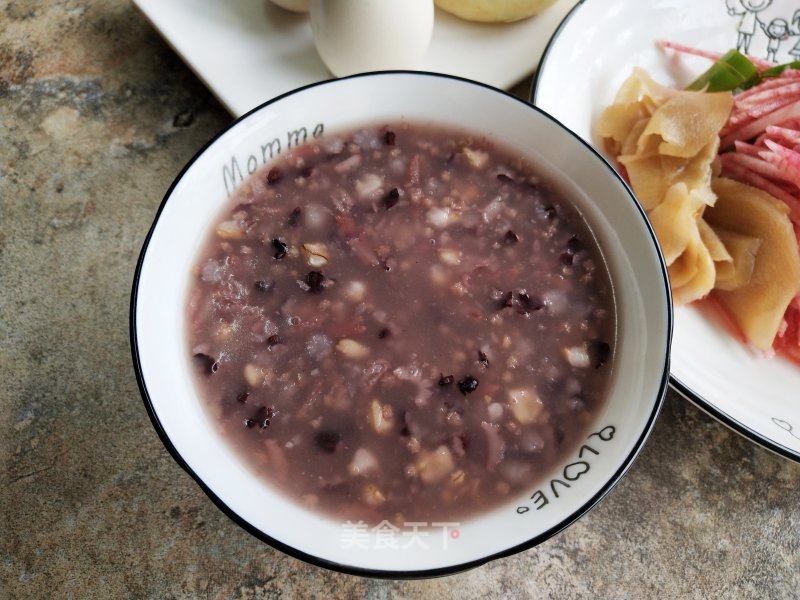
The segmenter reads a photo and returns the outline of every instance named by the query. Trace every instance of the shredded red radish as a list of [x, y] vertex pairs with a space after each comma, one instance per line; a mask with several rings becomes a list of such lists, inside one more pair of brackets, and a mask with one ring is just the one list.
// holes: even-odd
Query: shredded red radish
[[687, 54], [706, 58], [710, 60], [715, 61], [722, 57], [723, 53], [708, 51], [673, 42], [666, 40], [660, 40], [656, 43], [663, 49], [670, 49], [683, 54]]
[[787, 204], [795, 199], [782, 188], [751, 169], [735, 163], [727, 162], [723, 166], [722, 175], [763, 190]]
[[720, 147], [726, 149], [736, 141], [747, 141], [755, 138], [765, 132], [767, 127], [772, 125], [779, 126], [786, 126], [787, 122], [791, 120], [800, 119], [800, 103], [794, 102], [778, 109], [738, 128], [731, 130], [727, 127], [723, 129], [723, 134]]
[[[765, 139], [764, 143], [772, 152], [775, 155], [782, 159], [782, 163], [786, 168], [795, 172], [797, 176], [800, 176], [800, 154], [794, 150], [784, 146], [771, 139]], [[800, 187], [800, 179], [796, 179], [795, 181]], [[762, 158], [766, 153], [762, 153]]]
[[[767, 79], [734, 97], [734, 110], [722, 132], [720, 161], [723, 175], [763, 190], [786, 204], [800, 245], [800, 78], [800, 70], [786, 69], [779, 78]], [[774, 350], [800, 365], [800, 294], [790, 304], [784, 316], [784, 320], [773, 345]]]
[[[702, 57], [710, 60], [715, 61], [722, 57], [723, 53], [708, 51], [673, 42], [666, 40], [659, 40], [656, 44], [665, 49], [670, 49], [680, 53]], [[774, 67], [774, 64], [759, 58], [751, 56], [746, 57], [761, 70], [765, 70]]]
[[735, 96], [734, 101], [736, 103], [740, 103], [754, 95], [759, 94], [767, 90], [784, 87], [795, 83], [794, 81], [781, 78], [765, 79], [760, 84], [739, 93]]
[[779, 334], [775, 341], [774, 347], [778, 352], [797, 363], [800, 364], [800, 298], [795, 298], [784, 318], [784, 322], [785, 326]]
[[790, 173], [785, 173], [773, 162], [760, 155], [756, 156], [736, 152], [724, 153], [720, 158], [724, 169], [732, 163], [739, 165], [765, 177], [789, 182], [790, 183], [796, 183], [795, 179]]
[[758, 118], [768, 115], [783, 107], [796, 102], [800, 99], [800, 95], [787, 97], [773, 97], [769, 100], [754, 104], [742, 109], [739, 109], [735, 107], [724, 130], [726, 132], [737, 127], [753, 121]]
[[[793, 82], [788, 84], [776, 87], [769, 88], [765, 90], [761, 90], [754, 94], [746, 98], [737, 97], [734, 102], [735, 109], [740, 110], [763, 104], [767, 101], [774, 101], [780, 99], [796, 99], [800, 94], [800, 82]], [[755, 86], [753, 89], [758, 90], [759, 86]]]
[[758, 145], [750, 144], [737, 140], [735, 143], [735, 148], [738, 153], [758, 157], [760, 152], [764, 149]]
[[[766, 135], [776, 141], [789, 145], [800, 145], [800, 131], [795, 129], [776, 126], [768, 126], [766, 129]], [[797, 147], [793, 149], [797, 152]]]

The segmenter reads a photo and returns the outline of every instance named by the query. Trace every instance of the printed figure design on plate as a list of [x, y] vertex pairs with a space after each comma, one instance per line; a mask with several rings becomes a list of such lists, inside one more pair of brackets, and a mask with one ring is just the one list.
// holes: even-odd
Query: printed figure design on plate
[[[800, 6], [796, 7], [793, 14], [782, 16], [777, 12], [780, 7], [773, 7], [773, 0], [724, 0], [729, 15], [736, 18], [738, 36], [736, 46], [737, 50], [743, 53], [757, 55], [762, 54], [769, 61], [777, 63], [784, 61], [778, 57], [784, 42], [791, 38], [798, 38], [795, 44], [788, 52], [789, 57], [785, 60], [800, 60]], [[755, 37], [756, 45], [751, 47]]]
[[795, 431], [794, 426], [790, 423], [780, 418], [772, 417], [773, 423], [788, 433], [792, 437], [800, 441], [800, 431]]

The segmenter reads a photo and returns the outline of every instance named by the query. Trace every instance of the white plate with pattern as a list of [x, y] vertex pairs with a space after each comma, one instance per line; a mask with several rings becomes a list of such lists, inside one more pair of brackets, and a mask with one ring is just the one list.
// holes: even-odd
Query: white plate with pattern
[[[599, 146], [592, 137], [592, 127], [601, 110], [611, 102], [617, 89], [635, 66], [643, 67], [662, 83], [684, 86], [709, 66], [708, 60], [662, 53], [654, 42], [664, 39], [722, 53], [733, 47], [758, 57], [783, 63], [800, 58], [800, 0], [581, 0], [565, 18], [547, 47], [531, 93], [533, 102], [589, 142]], [[744, 436], [789, 459], [800, 462], [800, 367], [784, 359], [758, 356], [735, 340], [720, 323], [694, 306], [676, 308], [671, 368], [671, 385], [699, 407]], [[767, 32], [784, 31], [786, 35], [777, 40]]]

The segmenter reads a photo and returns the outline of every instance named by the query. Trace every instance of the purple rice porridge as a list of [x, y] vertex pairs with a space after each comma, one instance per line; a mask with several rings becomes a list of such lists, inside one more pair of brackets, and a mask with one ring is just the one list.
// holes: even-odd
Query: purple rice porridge
[[530, 490], [579, 444], [604, 402], [611, 374], [616, 332], [614, 297], [606, 266], [589, 227], [564, 194], [521, 158], [467, 132], [403, 121], [324, 137], [291, 150], [244, 182], [233, 194], [204, 243], [192, 275], [187, 308], [188, 353], [200, 393], [219, 429], [257, 474], [302, 504], [332, 516], [374, 523], [462, 519], [497, 506]]

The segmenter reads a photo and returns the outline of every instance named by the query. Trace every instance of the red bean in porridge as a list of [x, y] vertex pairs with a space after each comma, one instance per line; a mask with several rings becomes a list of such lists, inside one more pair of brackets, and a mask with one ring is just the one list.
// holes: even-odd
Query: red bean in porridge
[[399, 122], [326, 137], [293, 149], [243, 183], [234, 193], [200, 252], [190, 289], [187, 315], [189, 351], [201, 395], [221, 430], [258, 474], [304, 505], [340, 518], [395, 522], [463, 519], [526, 493], [578, 445], [605, 400], [617, 325], [609, 274], [590, 229], [563, 193], [521, 158], [463, 131]]

